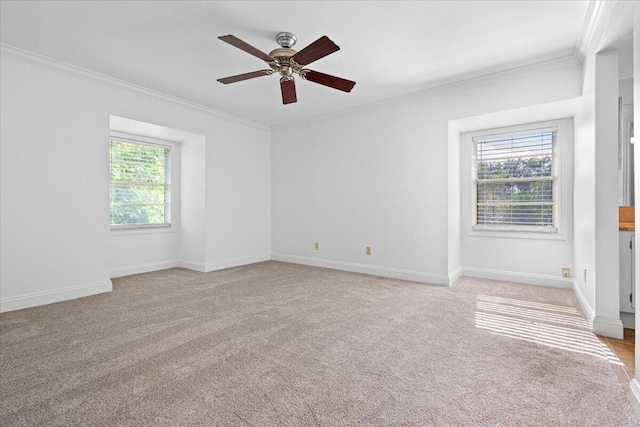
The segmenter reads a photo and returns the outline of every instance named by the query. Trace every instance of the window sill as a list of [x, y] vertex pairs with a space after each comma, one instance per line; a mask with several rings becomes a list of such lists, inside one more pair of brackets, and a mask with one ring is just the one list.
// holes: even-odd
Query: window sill
[[112, 236], [126, 236], [133, 235], [154, 234], [169, 233], [173, 233], [177, 231], [175, 225], [160, 225], [158, 226], [143, 226], [135, 227], [137, 226], [125, 227], [111, 227], [110, 231]]
[[505, 238], [527, 239], [550, 240], [566, 240], [566, 236], [558, 231], [531, 231], [513, 230], [513, 231], [502, 229], [490, 230], [492, 229], [469, 229], [466, 234], [472, 237], [482, 237]]

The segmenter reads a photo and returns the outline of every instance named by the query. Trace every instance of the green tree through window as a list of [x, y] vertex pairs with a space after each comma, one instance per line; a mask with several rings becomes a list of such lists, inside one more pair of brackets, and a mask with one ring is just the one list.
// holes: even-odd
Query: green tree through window
[[552, 131], [534, 133], [475, 139], [476, 175], [476, 226], [492, 226], [541, 227], [555, 230], [554, 206], [555, 200], [554, 189], [553, 150], [556, 132]]
[[170, 147], [151, 145], [121, 139], [113, 138], [110, 141], [110, 217], [112, 226], [139, 225], [157, 225], [170, 224], [170, 173], [171, 151]]

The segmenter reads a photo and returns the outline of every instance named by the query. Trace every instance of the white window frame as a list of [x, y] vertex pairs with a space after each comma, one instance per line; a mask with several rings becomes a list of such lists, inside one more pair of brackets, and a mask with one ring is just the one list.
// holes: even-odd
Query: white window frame
[[[466, 224], [466, 234], [470, 236], [504, 237], [517, 238], [550, 239], [566, 240], [565, 215], [567, 210], [565, 199], [567, 185], [566, 176], [565, 148], [570, 137], [567, 126], [568, 119], [552, 120], [506, 127], [481, 130], [465, 133], [462, 139], [463, 143], [462, 152], [463, 164], [461, 165], [462, 181], [465, 185], [465, 190], [462, 194], [463, 200], [462, 206], [469, 205], [463, 220]], [[553, 184], [553, 194], [554, 198], [553, 213], [555, 229], [541, 226], [497, 225], [477, 225], [476, 145], [475, 140], [505, 136], [545, 132], [546, 131], [556, 131], [556, 136], [552, 150]]]
[[144, 145], [155, 147], [168, 148], [170, 151], [171, 160], [170, 169], [171, 182], [169, 186], [170, 190], [168, 198], [169, 218], [169, 222], [160, 224], [122, 224], [110, 225], [112, 234], [143, 234], [169, 232], [173, 232], [177, 231], [178, 218], [179, 182], [179, 156], [178, 143], [171, 141], [140, 135], [116, 131], [111, 130], [108, 140], [115, 139], [135, 144]]

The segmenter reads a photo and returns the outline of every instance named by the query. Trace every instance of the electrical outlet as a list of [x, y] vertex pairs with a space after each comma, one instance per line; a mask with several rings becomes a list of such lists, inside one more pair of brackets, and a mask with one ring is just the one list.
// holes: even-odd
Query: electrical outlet
[[372, 247], [368, 246], [366, 248], [366, 255], [371, 255], [371, 248]]
[[562, 277], [565, 278], [570, 278], [570, 268], [566, 267], [565, 267], [563, 268], [562, 269]]
[[315, 250], [319, 250], [319, 242], [315, 242], [314, 247]]

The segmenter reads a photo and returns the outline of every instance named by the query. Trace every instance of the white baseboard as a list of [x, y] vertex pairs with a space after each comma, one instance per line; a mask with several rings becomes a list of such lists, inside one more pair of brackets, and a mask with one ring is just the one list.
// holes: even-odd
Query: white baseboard
[[179, 267], [200, 272], [208, 272], [266, 261], [271, 259], [270, 254], [257, 255], [227, 259], [213, 263], [205, 263], [198, 261], [183, 259], [168, 260], [130, 266], [115, 268], [111, 270], [111, 277], [113, 278], [148, 272], [161, 270]]
[[629, 400], [631, 406], [640, 418], [640, 385], [636, 379], [632, 378], [630, 383], [630, 387]]
[[0, 312], [6, 312], [58, 302], [69, 300], [112, 291], [112, 283], [109, 279], [104, 281], [98, 282], [63, 288], [56, 289], [35, 293], [22, 295], [0, 299]]
[[177, 259], [172, 260], [166, 260], [154, 262], [121, 267], [112, 268], [110, 274], [111, 278], [115, 278], [125, 276], [173, 268], [180, 267], [181, 265], [181, 260]]
[[260, 255], [255, 255], [243, 257], [232, 258], [212, 263], [206, 263], [195, 261], [182, 259], [179, 263], [179, 267], [201, 272], [209, 272], [240, 266], [271, 260], [270, 254], [262, 254]]
[[448, 285], [450, 286], [454, 284], [459, 278], [463, 276], [462, 267], [459, 267], [452, 272], [448, 274]]
[[620, 319], [608, 318], [597, 316], [595, 316], [593, 320], [593, 325], [592, 329], [595, 334], [618, 339], [623, 339], [623, 325]]
[[259, 255], [254, 255], [242, 257], [233, 258], [219, 261], [212, 263], [207, 263], [205, 266], [205, 272], [209, 272], [240, 266], [247, 265], [270, 260], [271, 258], [270, 254], [261, 254]]
[[205, 272], [206, 270], [206, 264], [202, 262], [190, 260], [182, 259], [179, 262], [179, 267], [195, 271], [201, 272]]
[[576, 279], [573, 279], [573, 289], [580, 306], [582, 310], [584, 317], [591, 326], [593, 324], [593, 320], [595, 316], [595, 312], [588, 302], [581, 289], [580, 288]]
[[270, 256], [272, 260], [313, 266], [345, 271], [360, 273], [397, 279], [413, 281], [435, 285], [449, 286], [450, 281], [449, 275], [427, 273], [423, 272], [378, 266], [348, 262], [314, 258], [302, 256], [275, 253]]
[[620, 319], [625, 329], [631, 329], [635, 330], [635, 314], [631, 313], [620, 312]]
[[571, 289], [573, 288], [573, 279], [537, 274], [488, 269], [469, 267], [462, 267], [462, 275], [470, 277], [474, 277], [488, 279], [535, 285]]

